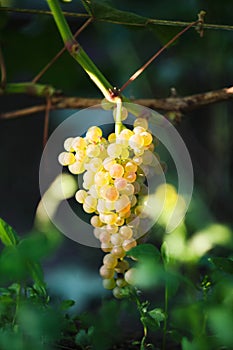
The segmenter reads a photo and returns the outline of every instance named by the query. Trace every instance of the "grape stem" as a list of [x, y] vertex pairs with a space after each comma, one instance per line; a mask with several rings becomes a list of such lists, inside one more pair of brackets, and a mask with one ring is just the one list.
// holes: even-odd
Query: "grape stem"
[[120, 136], [119, 135], [121, 131], [122, 124], [121, 120], [122, 106], [122, 101], [120, 97], [119, 96], [116, 102], [116, 109], [115, 126], [115, 132], [116, 136]]

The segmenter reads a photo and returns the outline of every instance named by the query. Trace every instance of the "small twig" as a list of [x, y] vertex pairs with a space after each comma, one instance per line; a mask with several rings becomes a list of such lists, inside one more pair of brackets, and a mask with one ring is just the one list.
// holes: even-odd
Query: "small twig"
[[44, 148], [47, 142], [48, 138], [49, 119], [51, 107], [51, 98], [49, 97], [47, 97], [45, 113], [44, 125], [43, 138], [43, 148]]
[[158, 51], [139, 69], [134, 73], [124, 85], [120, 88], [120, 92], [121, 92], [143, 72], [159, 55], [167, 48], [173, 43], [181, 36], [192, 27], [199, 23], [199, 20], [191, 23], [181, 31], [177, 34], [168, 42]]
[[7, 79], [6, 76], [6, 68], [3, 54], [1, 46], [0, 47], [0, 62], [1, 78], [1, 86], [4, 90], [4, 88], [6, 84]]
[[[36, 75], [32, 81], [34, 83], [38, 82], [38, 81], [45, 73], [57, 60], [66, 50], [66, 46], [64, 46], [52, 59], [40, 72]], [[77, 38], [80, 33], [92, 22], [93, 18], [89, 18], [76, 32], [74, 35], [74, 38]]]

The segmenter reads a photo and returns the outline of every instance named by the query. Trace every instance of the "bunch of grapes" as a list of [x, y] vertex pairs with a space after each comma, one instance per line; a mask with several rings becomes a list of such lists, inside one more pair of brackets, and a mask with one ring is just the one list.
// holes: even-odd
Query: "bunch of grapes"
[[[153, 154], [154, 149], [153, 138], [148, 129], [148, 123], [146, 119], [140, 117], [135, 119], [132, 130], [123, 126], [118, 135], [111, 133], [106, 140], [103, 136], [102, 130], [96, 126], [90, 127], [84, 137], [67, 138], [64, 143], [65, 152], [59, 154], [59, 161], [62, 166], [68, 166], [69, 171], [76, 176], [82, 174], [82, 188], [77, 191], [75, 197], [78, 203], [82, 204], [84, 212], [92, 214], [90, 221], [95, 236], [100, 242], [101, 248], [106, 254], [103, 259], [103, 263], [99, 271], [103, 281], [103, 286], [107, 289], [112, 289], [115, 296], [119, 298], [122, 294], [122, 288], [128, 284], [127, 277], [130, 273], [130, 267], [126, 257], [126, 252], [137, 245], [137, 239], [140, 235], [140, 226], [145, 218], [144, 207], [145, 196], [149, 193], [146, 184], [146, 178], [155, 164]], [[127, 117], [127, 110], [122, 106], [122, 114]]]

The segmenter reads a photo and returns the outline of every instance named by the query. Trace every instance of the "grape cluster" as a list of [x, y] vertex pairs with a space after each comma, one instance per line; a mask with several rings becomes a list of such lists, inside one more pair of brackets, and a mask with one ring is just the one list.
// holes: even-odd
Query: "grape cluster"
[[113, 294], [117, 297], [121, 297], [121, 288], [127, 285], [125, 277], [130, 265], [125, 257], [126, 252], [137, 245], [136, 239], [140, 234], [140, 223], [146, 215], [143, 211], [143, 200], [148, 193], [145, 178], [149, 173], [151, 167], [155, 166], [153, 154], [154, 149], [153, 138], [148, 129], [147, 119], [138, 117], [134, 120], [133, 130], [123, 127], [118, 136], [112, 132], [107, 139], [103, 137], [102, 130], [96, 126], [90, 127], [84, 137], [67, 138], [64, 143], [65, 152], [59, 154], [59, 161], [62, 166], [67, 166], [71, 173], [77, 175], [82, 174], [82, 188], [77, 191], [75, 197], [78, 203], [82, 204], [85, 213], [93, 214], [90, 220], [95, 237], [100, 241], [101, 248], [106, 254], [99, 272], [103, 280], [103, 284], [106, 289], [113, 289]]

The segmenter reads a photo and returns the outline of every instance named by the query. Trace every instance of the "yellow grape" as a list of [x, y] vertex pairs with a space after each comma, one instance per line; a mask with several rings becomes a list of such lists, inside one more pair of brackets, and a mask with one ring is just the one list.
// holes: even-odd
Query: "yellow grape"
[[102, 225], [102, 221], [101, 223], [99, 216], [97, 215], [93, 215], [90, 221], [90, 222], [93, 227], [101, 227]]
[[117, 233], [112, 235], [111, 236], [111, 243], [115, 246], [120, 246], [122, 244], [123, 240], [124, 239], [120, 236], [121, 235]]
[[134, 127], [135, 127], [139, 126], [144, 128], [146, 131], [148, 128], [148, 123], [146, 119], [144, 118], [140, 118], [140, 117], [136, 119], [135, 119], [134, 123]]
[[135, 172], [126, 172], [124, 175], [124, 177], [127, 181], [131, 183], [135, 182], [136, 178], [137, 177]]
[[64, 142], [64, 149], [69, 152], [74, 152], [74, 147], [73, 149], [72, 145], [74, 138], [72, 137], [67, 138]]
[[87, 193], [85, 190], [78, 190], [75, 195], [75, 197], [78, 203], [79, 202], [81, 204], [83, 204], [88, 194]]
[[85, 150], [78, 150], [75, 155], [76, 160], [80, 162], [84, 162], [85, 160], [87, 155]]
[[153, 139], [151, 134], [148, 132], [145, 131], [140, 134], [143, 138], [144, 140], [144, 146], [148, 146], [152, 143]]
[[118, 261], [119, 260], [115, 257], [117, 256], [115, 256], [110, 253], [110, 254], [105, 255], [103, 259], [103, 261], [104, 265], [108, 268], [113, 268], [117, 265]]
[[112, 186], [109, 186], [106, 191], [105, 194], [105, 198], [110, 201], [116, 201], [119, 197], [119, 193], [116, 187]]
[[116, 286], [116, 282], [114, 278], [110, 278], [112, 279], [103, 279], [102, 284], [103, 282], [103, 287], [108, 290], [111, 290], [115, 288]]
[[124, 169], [122, 165], [118, 164], [113, 164], [109, 171], [110, 176], [113, 178], [120, 178], [122, 177], [124, 173]]
[[108, 184], [110, 180], [110, 177], [108, 172], [100, 171], [95, 174], [94, 179], [96, 185], [101, 186]]
[[104, 159], [103, 164], [105, 170], [109, 171], [114, 164], [116, 164], [116, 160], [114, 158], [108, 157]]
[[121, 191], [125, 189], [127, 185], [127, 180], [125, 178], [119, 177], [118, 179], [117, 177], [114, 181], [114, 186], [115, 186], [117, 190]]
[[68, 166], [68, 168], [71, 173], [76, 175], [81, 174], [85, 171], [84, 164], [82, 162], [78, 161], [76, 161], [76, 162]]
[[127, 260], [123, 260], [119, 261], [115, 268], [115, 271], [118, 273], [123, 273], [121, 274], [125, 273], [125, 271], [129, 269], [129, 264]]
[[86, 138], [89, 142], [93, 143], [96, 143], [100, 141], [102, 136], [102, 131], [99, 127], [95, 126], [93, 126], [89, 128], [86, 134]]
[[134, 162], [130, 161], [128, 161], [125, 165], [125, 171], [128, 172], [136, 172], [137, 170], [137, 166]]
[[129, 250], [137, 245], [137, 243], [135, 239], [131, 238], [132, 239], [125, 240], [122, 245], [122, 246], [125, 251], [129, 251]]
[[122, 226], [119, 231], [119, 233], [123, 238], [127, 240], [131, 238], [132, 238], [133, 234], [133, 233], [132, 229], [128, 226], [124, 225], [126, 226]]
[[74, 154], [72, 153], [66, 152], [62, 152], [61, 154], [60, 152], [58, 159], [59, 163], [63, 166], [71, 165], [71, 164], [75, 163], [76, 160]]
[[129, 142], [130, 147], [134, 149], [140, 148], [144, 146], [144, 140], [142, 136], [138, 134], [134, 134], [134, 135], [130, 137]]
[[82, 150], [86, 148], [87, 144], [84, 138], [80, 137], [77, 137], [73, 139], [72, 146], [75, 151]]
[[116, 134], [115, 133], [111, 133], [110, 135], [109, 133], [108, 139], [109, 143], [115, 143], [116, 139]]
[[118, 245], [114, 246], [113, 247], [111, 251], [111, 254], [115, 256], [120, 259], [124, 257], [126, 253], [125, 253], [124, 249], [120, 246], [116, 246]]
[[103, 277], [105, 279], [110, 279], [114, 277], [114, 269], [110, 269], [108, 268], [104, 265], [102, 265], [99, 271], [99, 272], [102, 278]]

